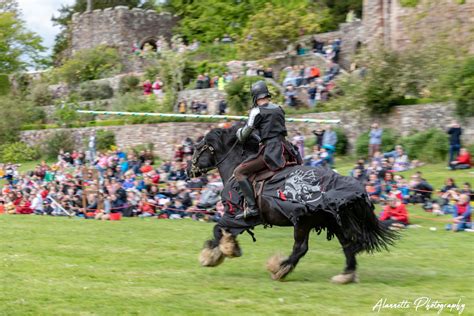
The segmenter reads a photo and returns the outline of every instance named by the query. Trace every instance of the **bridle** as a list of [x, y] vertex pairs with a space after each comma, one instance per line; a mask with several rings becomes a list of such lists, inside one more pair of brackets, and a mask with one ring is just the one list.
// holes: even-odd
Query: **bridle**
[[204, 145], [198, 149], [198, 151], [194, 153], [192, 159], [192, 163], [190, 172], [192, 176], [192, 177], [196, 177], [196, 174], [200, 173], [202, 174], [206, 174], [207, 172], [216, 168], [225, 160], [226, 160], [235, 147], [239, 141], [237, 138], [236, 140], [232, 146], [223, 158], [220, 159], [214, 166], [205, 168], [201, 168], [196, 165], [198, 161], [201, 156], [206, 150], [210, 151], [211, 156], [215, 156], [215, 150], [213, 146], [206, 143], [204, 143]]

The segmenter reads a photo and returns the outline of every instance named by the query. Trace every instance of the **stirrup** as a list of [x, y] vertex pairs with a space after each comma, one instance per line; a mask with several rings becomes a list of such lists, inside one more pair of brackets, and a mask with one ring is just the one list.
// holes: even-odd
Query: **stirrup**
[[246, 219], [250, 217], [258, 216], [259, 215], [259, 211], [257, 209], [253, 208], [245, 208], [243, 212], [235, 216], [236, 221], [237, 220], [242, 219]]

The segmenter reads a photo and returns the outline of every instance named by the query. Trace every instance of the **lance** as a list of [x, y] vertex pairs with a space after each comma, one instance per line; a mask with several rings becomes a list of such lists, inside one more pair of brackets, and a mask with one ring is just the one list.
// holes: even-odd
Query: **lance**
[[[202, 118], [209, 119], [232, 120], [244, 120], [249, 118], [245, 116], [223, 115], [212, 115], [190, 114], [159, 113], [132, 112], [106, 111], [79, 110], [77, 111], [78, 113], [104, 115], [131, 116], [146, 116], [163, 117], [186, 118]], [[286, 118], [286, 121], [291, 122], [317, 123], [334, 124], [339, 124], [340, 120], [314, 119], [308, 118]]]

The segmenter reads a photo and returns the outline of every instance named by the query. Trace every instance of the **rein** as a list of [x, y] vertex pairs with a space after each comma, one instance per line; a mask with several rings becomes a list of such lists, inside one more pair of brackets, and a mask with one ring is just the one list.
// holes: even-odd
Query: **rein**
[[209, 145], [206, 143], [203, 145], [192, 159], [192, 166], [191, 171], [194, 175], [198, 172], [202, 173], [206, 173], [211, 170], [216, 168], [224, 161], [225, 161], [232, 152], [235, 147], [239, 141], [237, 138], [234, 143], [228, 151], [215, 165], [215, 166], [204, 168], [200, 168], [195, 165], [198, 161], [200, 157], [208, 148], [211, 153], [211, 155], [215, 155], [215, 150], [213, 146]]

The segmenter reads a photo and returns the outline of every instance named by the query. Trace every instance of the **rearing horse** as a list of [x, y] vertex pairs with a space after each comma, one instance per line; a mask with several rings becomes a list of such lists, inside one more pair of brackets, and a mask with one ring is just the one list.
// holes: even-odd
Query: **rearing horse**
[[[341, 176], [329, 169], [323, 167], [311, 168], [300, 166], [291, 167], [296, 175], [310, 172], [314, 175], [321, 175], [325, 190], [320, 192], [320, 196], [326, 209], [311, 209], [302, 201], [293, 200], [299, 207], [297, 218], [288, 215], [283, 204], [282, 210], [277, 210], [275, 202], [277, 198], [261, 198], [260, 207], [260, 218], [252, 218], [235, 222], [234, 215], [228, 208], [236, 209], [241, 199], [231, 202], [227, 195], [232, 196], [231, 188], [236, 188], [236, 182], [233, 177], [233, 170], [249, 156], [258, 152], [258, 144], [256, 140], [249, 140], [244, 145], [238, 142], [235, 134], [236, 128], [228, 129], [212, 129], [196, 147], [187, 173], [194, 177], [204, 174], [210, 170], [217, 168], [224, 183], [223, 198], [228, 206], [225, 214], [214, 228], [214, 239], [207, 241], [200, 257], [200, 261], [203, 266], [217, 266], [227, 257], [237, 257], [242, 255], [235, 235], [262, 223], [279, 226], [294, 226], [294, 244], [292, 252], [288, 258], [273, 256], [266, 265], [274, 280], [282, 280], [295, 268], [298, 262], [307, 253], [310, 230], [314, 229], [319, 233], [325, 228], [328, 240], [336, 236], [342, 247], [347, 262], [342, 273], [333, 277], [332, 282], [342, 284], [359, 281], [356, 272], [356, 254], [363, 251], [372, 252], [386, 249], [398, 237], [397, 233], [381, 226], [373, 211], [374, 208], [367, 195], [363, 186], [353, 178]], [[299, 197], [306, 190], [287, 190], [290, 195]], [[312, 188], [320, 189], [319, 183]], [[299, 182], [293, 179], [292, 184]]]

